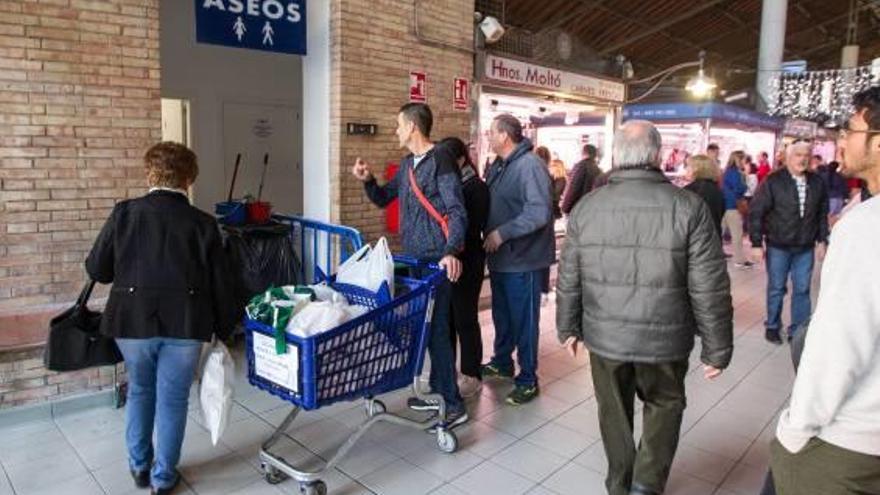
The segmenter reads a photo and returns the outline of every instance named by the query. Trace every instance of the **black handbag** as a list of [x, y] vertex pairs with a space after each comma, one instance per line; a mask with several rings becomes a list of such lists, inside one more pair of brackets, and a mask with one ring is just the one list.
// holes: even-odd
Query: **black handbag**
[[73, 306], [51, 320], [49, 333], [44, 354], [44, 363], [47, 369], [54, 371], [73, 371], [97, 366], [114, 365], [124, 359], [113, 338], [100, 334], [99, 330], [102, 313], [90, 310], [87, 303], [95, 284], [93, 280], [87, 283]]

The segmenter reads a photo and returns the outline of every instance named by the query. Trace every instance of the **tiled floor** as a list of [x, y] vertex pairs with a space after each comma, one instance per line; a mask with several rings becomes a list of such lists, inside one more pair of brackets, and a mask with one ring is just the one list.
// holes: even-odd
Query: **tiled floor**
[[[382, 423], [369, 431], [338, 469], [325, 476], [331, 494], [434, 495], [602, 494], [605, 465], [587, 359], [583, 355], [575, 362], [559, 347], [554, 334], [554, 309], [552, 301], [543, 310], [540, 369], [542, 394], [535, 402], [516, 409], [502, 403], [511, 385], [491, 382], [468, 406], [474, 421], [458, 430], [460, 450], [451, 456], [438, 451], [433, 435]], [[667, 490], [668, 495], [755, 495], [759, 489], [768, 463], [768, 446], [778, 412], [787, 399], [793, 378], [788, 348], [765, 344], [762, 331], [764, 272], [733, 271], [736, 345], [732, 366], [715, 382], [705, 382], [697, 368], [698, 345], [687, 380], [688, 402], [678, 454]], [[0, 495], [144, 493], [134, 489], [126, 468], [122, 410], [93, 410], [0, 429]], [[300, 493], [292, 480], [273, 487], [262, 480], [257, 455], [259, 445], [287, 413], [289, 405], [247, 385], [243, 376], [238, 383], [231, 422], [219, 445], [212, 446], [208, 432], [201, 426], [196, 401], [192, 406], [181, 466], [185, 482], [179, 493], [216, 494], [247, 494]], [[361, 403], [347, 403], [301, 415], [277, 447], [289, 462], [311, 465], [330, 455], [364, 417]], [[404, 411], [406, 392], [402, 391], [382, 398], [392, 411]], [[481, 313], [488, 353], [493, 333], [489, 312]]]

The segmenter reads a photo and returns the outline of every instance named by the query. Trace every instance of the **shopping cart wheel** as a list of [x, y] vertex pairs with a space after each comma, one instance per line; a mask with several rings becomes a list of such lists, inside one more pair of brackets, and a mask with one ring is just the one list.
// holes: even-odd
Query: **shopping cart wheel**
[[303, 495], [327, 495], [327, 487], [324, 482], [320, 480], [310, 484], [300, 484], [300, 493]]
[[287, 475], [268, 463], [262, 462], [261, 467], [266, 482], [272, 485], [280, 484], [288, 478]]
[[454, 453], [458, 447], [458, 439], [454, 432], [447, 430], [443, 430], [437, 429], [437, 443], [440, 450], [445, 453]]
[[382, 401], [370, 399], [366, 401], [365, 405], [366, 413], [367, 417], [372, 417], [379, 414], [386, 413], [387, 409], [385, 405]]

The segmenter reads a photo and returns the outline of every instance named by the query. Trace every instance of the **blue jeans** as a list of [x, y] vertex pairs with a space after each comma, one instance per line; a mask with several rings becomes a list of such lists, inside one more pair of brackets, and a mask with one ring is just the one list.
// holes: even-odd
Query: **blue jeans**
[[[443, 396], [448, 412], [458, 412], [464, 409], [463, 399], [460, 394], [456, 380], [455, 361], [455, 356], [450, 335], [451, 321], [451, 298], [452, 286], [448, 279], [444, 276], [435, 289], [433, 313], [431, 323], [431, 333], [428, 345], [428, 350], [431, 362], [429, 384], [432, 392]], [[427, 273], [416, 267], [414, 275], [419, 279]]]
[[790, 273], [792, 282], [791, 319], [789, 330], [789, 335], [793, 335], [797, 328], [810, 318], [811, 310], [810, 288], [814, 261], [814, 249], [792, 250], [769, 247], [767, 249], [766, 265], [768, 277], [767, 300], [767, 318], [765, 325], [767, 330], [779, 332], [782, 326], [781, 317], [784, 297], [787, 291], [787, 283]]
[[537, 372], [541, 282], [544, 269], [526, 272], [490, 272], [492, 296], [492, 314], [495, 330], [494, 353], [491, 363], [506, 373], [512, 373], [514, 369], [512, 354], [516, 348], [520, 371], [515, 380], [516, 384], [522, 386], [537, 386]]
[[[189, 394], [199, 360], [202, 342], [194, 340], [155, 337], [147, 339], [115, 339], [124, 358], [128, 380], [128, 390], [126, 412], [126, 441], [128, 449], [130, 469], [137, 471], [151, 470], [151, 484], [155, 489], [171, 487], [177, 478], [176, 467], [179, 461], [186, 426]], [[156, 450], [155, 459], [152, 441], [154, 425], [156, 432]]]

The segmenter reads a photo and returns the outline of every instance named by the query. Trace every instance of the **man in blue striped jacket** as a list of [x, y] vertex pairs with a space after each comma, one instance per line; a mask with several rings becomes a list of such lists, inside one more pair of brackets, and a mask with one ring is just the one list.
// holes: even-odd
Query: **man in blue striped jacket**
[[[364, 183], [367, 196], [377, 206], [384, 208], [396, 198], [400, 198], [400, 219], [403, 253], [424, 261], [436, 262], [446, 270], [449, 281], [444, 281], [436, 289], [430, 341], [428, 347], [431, 360], [430, 381], [432, 392], [442, 395], [446, 404], [448, 427], [454, 427], [466, 422], [468, 418], [455, 378], [455, 361], [450, 336], [451, 282], [455, 282], [461, 274], [461, 264], [456, 255], [463, 249], [467, 220], [457, 165], [448, 151], [429, 140], [433, 119], [430, 108], [425, 104], [412, 103], [402, 106], [397, 117], [397, 136], [401, 147], [409, 150], [410, 154], [403, 158], [398, 171], [389, 182], [381, 186], [376, 181], [367, 162], [358, 157], [352, 171], [354, 177]], [[414, 410], [439, 410], [438, 400], [411, 398], [408, 405]]]

